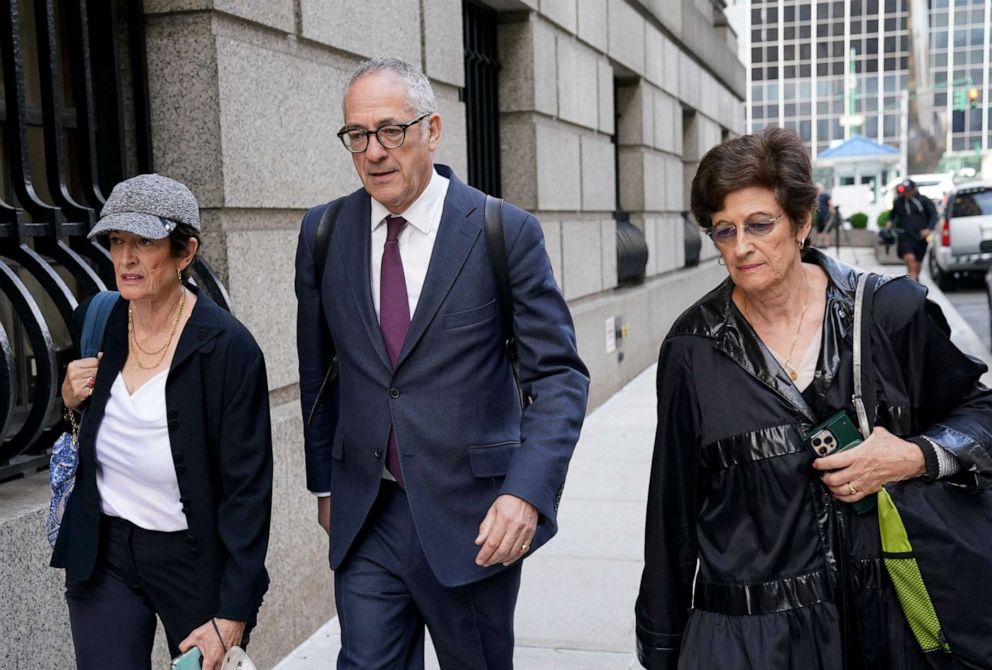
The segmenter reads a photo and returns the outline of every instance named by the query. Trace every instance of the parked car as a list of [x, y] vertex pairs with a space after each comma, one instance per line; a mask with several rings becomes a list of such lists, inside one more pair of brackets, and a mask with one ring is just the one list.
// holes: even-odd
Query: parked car
[[947, 194], [947, 204], [935, 230], [931, 232], [928, 267], [932, 278], [943, 291], [952, 290], [956, 287], [959, 274], [984, 274], [992, 265], [992, 182], [972, 182], [953, 187]]

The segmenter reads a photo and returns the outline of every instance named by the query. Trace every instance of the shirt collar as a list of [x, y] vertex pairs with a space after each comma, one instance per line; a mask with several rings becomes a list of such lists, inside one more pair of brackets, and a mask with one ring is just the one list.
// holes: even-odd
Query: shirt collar
[[[405, 211], [398, 215], [404, 218], [412, 226], [425, 234], [429, 234], [434, 224], [434, 217], [432, 216], [439, 199], [443, 199], [445, 192], [444, 183], [446, 179], [438, 174], [436, 170], [432, 168], [431, 178], [427, 186], [421, 194]], [[374, 232], [384, 221], [387, 216], [394, 216], [391, 212], [374, 198], [371, 198], [371, 228]]]

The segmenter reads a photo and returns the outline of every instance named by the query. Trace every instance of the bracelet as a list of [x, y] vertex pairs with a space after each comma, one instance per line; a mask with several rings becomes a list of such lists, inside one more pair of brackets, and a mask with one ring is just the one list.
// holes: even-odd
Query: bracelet
[[220, 641], [225, 654], [228, 652], [228, 648], [222, 636], [216, 621], [216, 618], [212, 618], [211, 620], [214, 629]]

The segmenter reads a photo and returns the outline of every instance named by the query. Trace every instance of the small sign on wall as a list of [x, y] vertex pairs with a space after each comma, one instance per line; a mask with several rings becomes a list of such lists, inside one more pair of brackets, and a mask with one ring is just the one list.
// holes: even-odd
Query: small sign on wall
[[613, 353], [616, 349], [616, 318], [611, 316], [605, 320], [606, 353], [608, 354]]

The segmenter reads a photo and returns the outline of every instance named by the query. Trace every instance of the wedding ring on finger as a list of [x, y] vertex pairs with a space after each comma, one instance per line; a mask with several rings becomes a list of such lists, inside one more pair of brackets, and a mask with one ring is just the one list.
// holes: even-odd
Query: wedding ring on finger
[[847, 485], [848, 491], [848, 495], [855, 495], [858, 493], [858, 489], [854, 486], [852, 482], [848, 482]]
[[521, 552], [523, 553], [527, 553], [530, 549], [530, 545], [529, 543], [525, 543], [521, 545]]
[[92, 396], [93, 392], [93, 387], [91, 386], [86, 386], [85, 388], [87, 397]]

